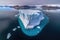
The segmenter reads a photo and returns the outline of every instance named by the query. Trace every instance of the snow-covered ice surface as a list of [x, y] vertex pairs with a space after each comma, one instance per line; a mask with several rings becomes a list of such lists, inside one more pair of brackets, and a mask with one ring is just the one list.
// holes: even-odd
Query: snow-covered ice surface
[[35, 26], [40, 24], [40, 23], [42, 19], [43, 21], [44, 17], [40, 10], [31, 10], [25, 9], [27, 10], [19, 10], [20, 14], [19, 18], [20, 18], [23, 23], [23, 24], [26, 29], [30, 29], [35, 27]]

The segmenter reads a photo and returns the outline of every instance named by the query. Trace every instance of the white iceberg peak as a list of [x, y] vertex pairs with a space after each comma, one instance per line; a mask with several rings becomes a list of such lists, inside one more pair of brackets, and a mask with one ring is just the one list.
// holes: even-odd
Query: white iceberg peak
[[40, 24], [41, 20], [45, 19], [44, 18], [43, 13], [39, 10], [19, 10], [20, 14], [19, 18], [20, 18], [23, 24], [26, 29], [31, 29], [35, 27], [35, 26]]

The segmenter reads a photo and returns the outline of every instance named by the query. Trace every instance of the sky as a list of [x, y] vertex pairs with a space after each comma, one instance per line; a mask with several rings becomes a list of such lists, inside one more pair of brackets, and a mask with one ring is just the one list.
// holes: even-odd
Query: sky
[[32, 5], [43, 4], [60, 4], [60, 0], [0, 0], [0, 5]]

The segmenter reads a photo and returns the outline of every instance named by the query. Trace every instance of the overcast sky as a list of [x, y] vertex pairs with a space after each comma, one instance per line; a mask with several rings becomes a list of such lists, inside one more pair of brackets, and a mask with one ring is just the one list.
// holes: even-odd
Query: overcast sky
[[60, 0], [0, 0], [0, 5], [12, 5], [10, 4], [15, 5], [17, 4], [22, 5], [30, 5], [41, 4], [60, 4]]

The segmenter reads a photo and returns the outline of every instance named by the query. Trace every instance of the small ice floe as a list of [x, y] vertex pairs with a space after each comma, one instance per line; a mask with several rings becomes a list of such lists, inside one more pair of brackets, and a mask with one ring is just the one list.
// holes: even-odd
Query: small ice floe
[[11, 35], [9, 32], [7, 35], [7, 39], [8, 39], [12, 36]]
[[20, 26], [17, 26], [17, 28], [20, 28]]
[[18, 28], [13, 28], [13, 31], [16, 31], [17, 29]]
[[20, 14], [17, 14], [13, 16], [17, 17], [20, 16], [18, 15]]
[[40, 26], [37, 26], [38, 29], [40, 29]]

